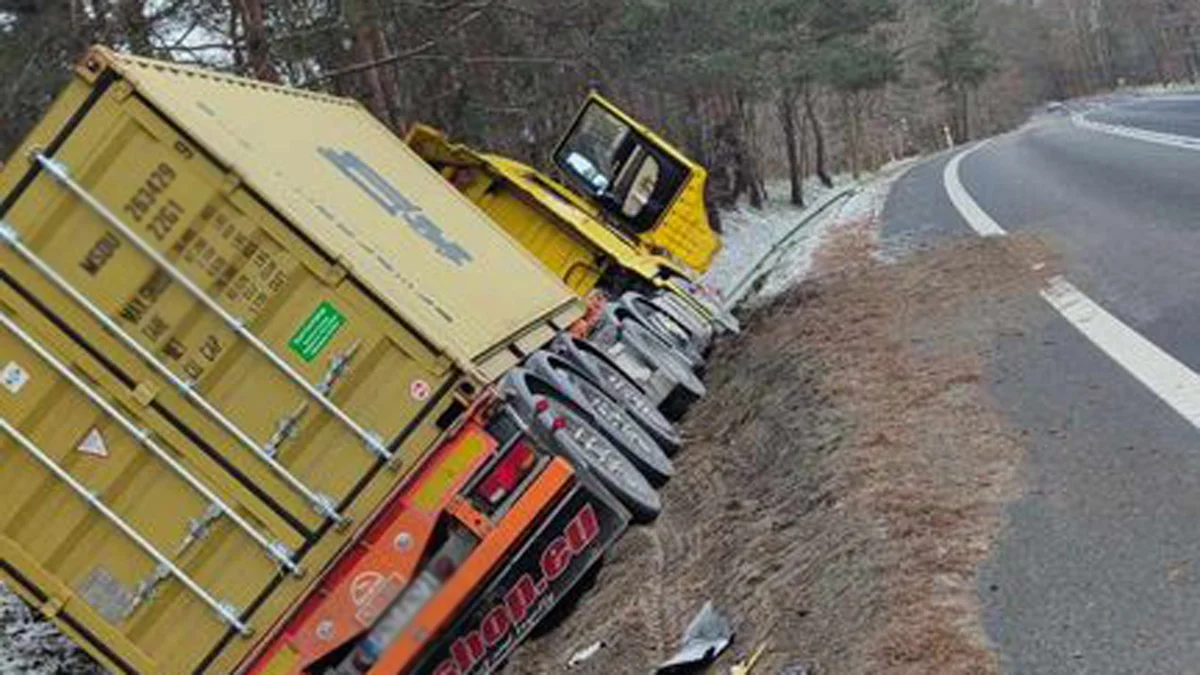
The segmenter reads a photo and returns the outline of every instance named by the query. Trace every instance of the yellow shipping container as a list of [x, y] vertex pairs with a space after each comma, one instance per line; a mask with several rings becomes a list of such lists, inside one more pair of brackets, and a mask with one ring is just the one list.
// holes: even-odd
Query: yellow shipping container
[[77, 68], [75, 78], [0, 177], [0, 577], [114, 671], [226, 673], [311, 585], [478, 393], [519, 359], [583, 313], [576, 297], [362, 108], [353, 102], [125, 56], [97, 48]]

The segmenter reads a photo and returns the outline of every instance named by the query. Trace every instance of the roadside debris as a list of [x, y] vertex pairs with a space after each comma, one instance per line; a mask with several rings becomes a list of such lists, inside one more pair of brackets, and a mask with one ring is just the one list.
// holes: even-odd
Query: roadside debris
[[730, 675], [749, 675], [760, 660], [767, 647], [767, 643], [764, 642], [759, 645], [749, 657], [731, 667], [730, 671]]
[[568, 661], [567, 668], [575, 668], [597, 655], [603, 649], [608, 645], [604, 640], [599, 640], [573, 654]]
[[656, 673], [676, 673], [685, 672], [694, 667], [707, 664], [716, 659], [733, 641], [734, 631], [730, 620], [716, 610], [712, 601], [708, 601], [688, 626], [680, 643], [680, 648], [671, 658], [659, 665]]

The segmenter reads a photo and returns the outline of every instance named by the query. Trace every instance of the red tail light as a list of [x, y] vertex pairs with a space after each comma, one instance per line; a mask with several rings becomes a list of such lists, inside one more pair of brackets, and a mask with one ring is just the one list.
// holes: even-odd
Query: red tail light
[[527, 439], [521, 439], [494, 465], [486, 477], [480, 482], [475, 490], [475, 496], [492, 506], [497, 506], [516, 490], [537, 464], [537, 455]]

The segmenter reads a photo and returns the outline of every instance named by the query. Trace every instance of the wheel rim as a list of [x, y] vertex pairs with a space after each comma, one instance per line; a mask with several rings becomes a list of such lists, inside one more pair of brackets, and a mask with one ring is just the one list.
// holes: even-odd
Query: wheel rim
[[642, 393], [622, 375], [601, 359], [588, 354], [588, 359], [592, 367], [599, 375], [604, 384], [608, 386], [612, 392], [618, 395], [624, 403], [642, 417], [658, 427], [669, 429], [673, 426]]
[[693, 337], [686, 327], [662, 310], [645, 301], [637, 301], [642, 313], [649, 321], [666, 334], [672, 337], [676, 344], [682, 348], [687, 349], [692, 348]]
[[619, 488], [643, 504], [656, 505], [660, 503], [658, 494], [638, 469], [615, 447], [588, 423], [567, 406], [554, 399], [546, 399], [549, 406], [548, 411], [554, 418], [564, 420], [566, 425], [563, 431], [572, 439], [583, 455], [580, 459], [586, 462], [610, 481], [616, 483]]
[[662, 305], [660, 308], [671, 312], [672, 318], [688, 325], [698, 333], [702, 335], [711, 334], [711, 322], [698, 314], [681, 299], [670, 293], [663, 293], [650, 302], [656, 306]]
[[620, 408], [618, 403], [589, 381], [570, 372], [560, 371], [562, 375], [576, 387], [587, 401], [592, 411], [620, 433], [632, 445], [630, 449], [637, 455], [637, 459], [645, 463], [654, 471], [664, 477], [674, 474], [673, 466], [661, 446]]
[[672, 353], [667, 345], [661, 343], [651, 334], [647, 330], [636, 324], [632, 323], [624, 327], [625, 334], [637, 342], [639, 346], [653, 356], [658, 366], [665, 369], [677, 382], [694, 391], [703, 391], [703, 386], [696, 377], [689, 365], [684, 362], [682, 356]]

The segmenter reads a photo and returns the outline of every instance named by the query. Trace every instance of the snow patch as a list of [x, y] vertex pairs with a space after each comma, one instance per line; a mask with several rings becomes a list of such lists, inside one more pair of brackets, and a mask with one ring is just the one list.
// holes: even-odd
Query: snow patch
[[[810, 209], [793, 205], [785, 199], [790, 189], [786, 183], [770, 183], [767, 192], [773, 196], [759, 211], [742, 204], [721, 214], [723, 247], [704, 279], [705, 283], [727, 296], [761, 258], [771, 250], [779, 240], [795, 227], [810, 213]], [[804, 196], [808, 204], [819, 204], [832, 192], [850, 183], [848, 178], [840, 176], [835, 181], [835, 187], [831, 189], [813, 180], [806, 184]]]
[[0, 583], [0, 675], [101, 675], [104, 671], [83, 652], [60, 633], [53, 625], [37, 616], [18, 598]]
[[[878, 172], [858, 180], [856, 193], [847, 200], [812, 218], [810, 223], [792, 236], [788, 245], [758, 282], [758, 288], [744, 301], [748, 304], [755, 305], [768, 301], [806, 279], [811, 272], [814, 254], [829, 237], [841, 227], [880, 217], [892, 185], [919, 160], [914, 158], [885, 165]], [[805, 195], [810, 207], [802, 209], [783, 201], [772, 200], [760, 211], [741, 206], [722, 214], [724, 247], [704, 281], [728, 297], [758, 262], [800, 223], [814, 214], [833, 193], [855, 184], [848, 176], [838, 176], [832, 189], [816, 184], [806, 187]], [[786, 195], [788, 186], [783, 185], [769, 191], [773, 194]], [[878, 254], [881, 259], [890, 261], [888, 254]]]

